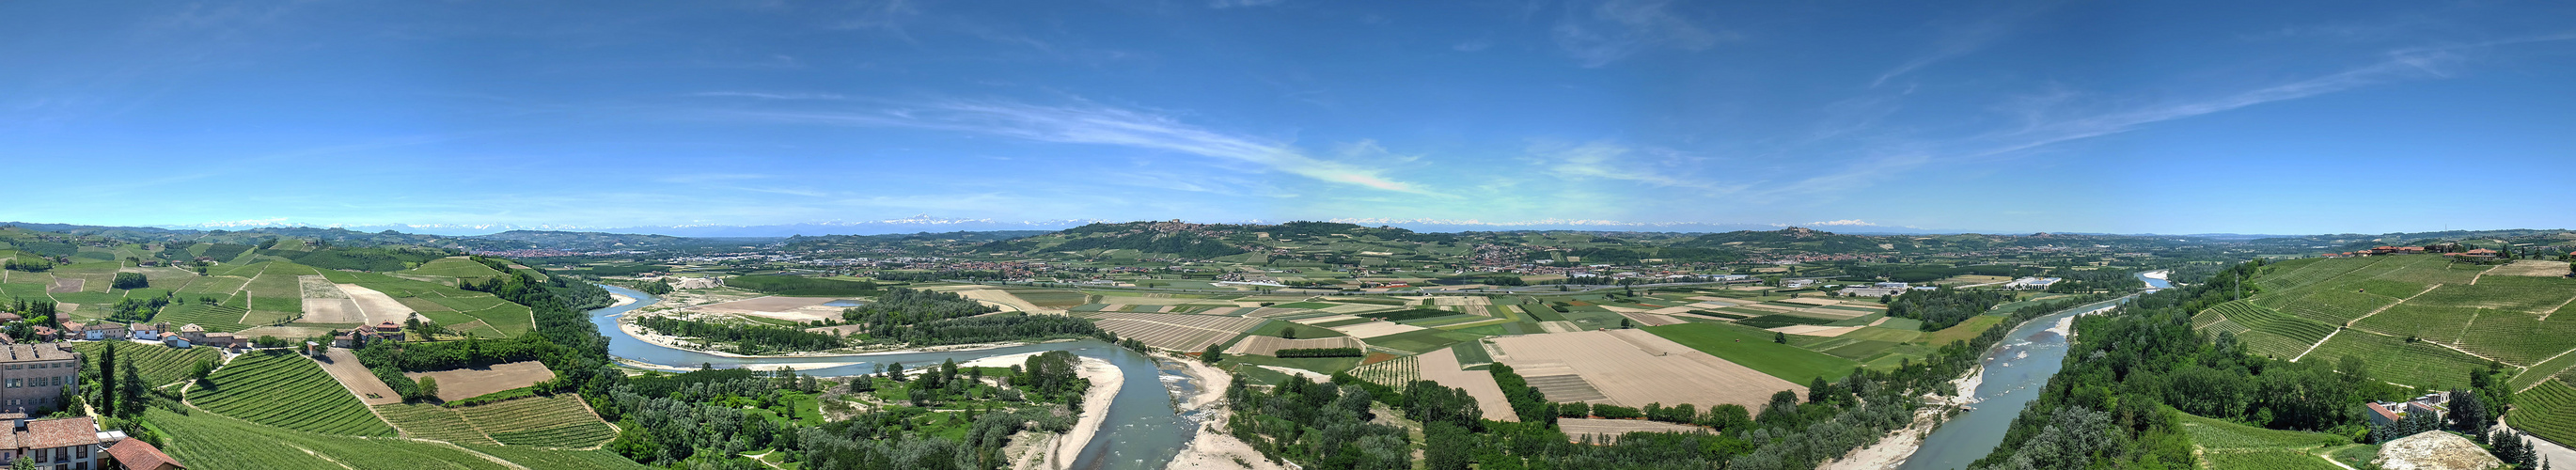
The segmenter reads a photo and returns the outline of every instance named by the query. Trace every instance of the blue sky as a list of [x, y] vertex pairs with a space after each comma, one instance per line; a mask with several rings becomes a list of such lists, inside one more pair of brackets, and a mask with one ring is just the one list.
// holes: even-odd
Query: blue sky
[[584, 227], [868, 221], [916, 216], [1004, 220], [1107, 219], [1433, 221], [1445, 223], [1792, 224], [1861, 231], [1873, 226], [2005, 231], [2310, 233], [2575, 226], [2564, 208], [2576, 167], [2576, 4], [2548, 2], [1761, 2], [1775, 5], [1627, 0], [1562, 2], [1073, 1], [1033, 2], [5, 2], [0, 7], [0, 155], [19, 203], [0, 205], [0, 220], [103, 224], [185, 224], [247, 220], [307, 224], [501, 224]]

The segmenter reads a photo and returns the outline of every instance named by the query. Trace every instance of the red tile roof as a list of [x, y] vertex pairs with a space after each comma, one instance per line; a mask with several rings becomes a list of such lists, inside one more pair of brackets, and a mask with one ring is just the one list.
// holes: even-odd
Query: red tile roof
[[135, 470], [155, 470], [186, 467], [150, 444], [139, 439], [125, 439], [108, 448], [105, 452], [115, 459], [123, 468]]
[[80, 417], [29, 421], [25, 425], [27, 429], [21, 443], [22, 448], [47, 448], [66, 447], [78, 445], [92, 445], [99, 442], [97, 435], [98, 429], [91, 417]]

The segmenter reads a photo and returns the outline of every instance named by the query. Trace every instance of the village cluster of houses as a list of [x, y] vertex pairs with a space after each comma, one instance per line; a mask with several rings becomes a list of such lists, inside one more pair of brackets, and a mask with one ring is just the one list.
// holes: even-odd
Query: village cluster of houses
[[0, 420], [6, 420], [10, 427], [0, 431], [0, 462], [18, 462], [23, 458], [40, 468], [62, 470], [106, 470], [110, 469], [169, 470], [186, 468], [148, 442], [129, 438], [120, 430], [101, 430], [92, 417], [30, 419], [29, 412], [64, 406], [55, 397], [79, 394], [78, 370], [82, 367], [82, 354], [65, 343], [0, 345], [0, 382], [6, 383], [0, 392], [5, 407], [0, 407]]
[[[235, 347], [243, 344], [233, 333], [211, 332], [196, 324], [184, 324], [174, 331], [168, 322], [151, 323], [147, 322], [126, 323], [110, 322], [62, 322], [60, 330], [49, 326], [33, 326], [33, 341], [85, 340], [137, 340], [161, 342], [168, 346], [181, 348], [202, 345], [216, 347]], [[13, 313], [0, 313], [0, 323], [20, 321], [22, 317]], [[8, 340], [4, 337], [0, 337], [0, 343]]]

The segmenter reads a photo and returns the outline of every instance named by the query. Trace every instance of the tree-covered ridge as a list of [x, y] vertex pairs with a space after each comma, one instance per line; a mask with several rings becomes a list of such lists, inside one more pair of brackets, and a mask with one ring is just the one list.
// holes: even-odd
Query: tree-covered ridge
[[2347, 356], [2289, 363], [2250, 353], [2233, 332], [2204, 335], [2193, 330], [2192, 315], [2236, 299], [2240, 283], [2265, 269], [2260, 261], [2236, 265], [2206, 278], [2203, 283], [2146, 295], [2110, 314], [2079, 317], [2064, 368], [2016, 420], [2001, 444], [1973, 468], [2186, 468], [2196, 464], [2192, 438], [2182, 428], [2179, 412], [2273, 429], [2323, 432], [2349, 441], [2380, 442], [2435, 429], [2482, 430], [2512, 404], [2512, 391], [2497, 369], [2477, 370], [2459, 379], [2470, 386], [2457, 392], [2451, 408], [2461, 420], [2447, 424], [2402, 423], [2392, 428], [2373, 428], [2365, 418], [2362, 403], [2375, 400], [2404, 400], [2421, 393], [2372, 376], [2367, 362], [2386, 358]]

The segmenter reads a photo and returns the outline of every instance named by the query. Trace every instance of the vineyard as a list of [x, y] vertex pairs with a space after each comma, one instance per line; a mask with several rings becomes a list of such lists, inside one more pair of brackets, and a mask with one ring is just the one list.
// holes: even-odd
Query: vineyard
[[199, 325], [209, 332], [226, 332], [237, 331], [249, 327], [240, 322], [246, 312], [244, 308], [232, 305], [216, 306], [199, 303], [170, 306], [152, 318], [157, 322], [167, 322], [175, 329], [181, 326], [191, 324]]
[[2565, 354], [2532, 366], [2525, 371], [2513, 377], [2510, 381], [2510, 386], [2517, 390], [2529, 389], [2570, 370], [2576, 370], [2576, 354]]
[[254, 422], [303, 431], [362, 436], [395, 436], [395, 430], [374, 415], [340, 384], [309, 359], [284, 351], [270, 350], [244, 354], [210, 375], [212, 385], [190, 392], [187, 397], [189, 403], [213, 412]]
[[2337, 446], [2350, 444], [2348, 439], [2330, 434], [2266, 429], [2186, 414], [2181, 416], [2183, 428], [2195, 444], [2201, 447], [2212, 468], [2237, 469], [2297, 469], [2338, 470], [2342, 468], [2312, 453]]
[[2299, 317], [2331, 325], [2341, 325], [2384, 307], [2401, 302], [2398, 298], [2362, 293], [2346, 290], [2335, 289], [2316, 292], [2297, 301], [2286, 304], [2282, 310]]
[[[207, 413], [181, 414], [155, 407], [144, 417], [164, 432], [167, 440], [161, 449], [196, 470], [505, 470], [513, 467], [489, 460], [478, 454], [435, 442], [326, 435], [261, 425]], [[643, 468], [628, 462], [619, 466], [617, 456], [600, 451], [572, 451], [531, 447], [495, 448], [474, 445], [474, 449], [525, 468], [577, 468], [624, 469]]]
[[551, 397], [528, 397], [497, 403], [457, 408], [464, 419], [488, 434], [492, 440], [509, 445], [557, 447], [585, 447], [596, 446], [614, 437], [614, 431], [585, 405], [578, 395], [559, 395]]
[[2531, 365], [2576, 347], [2576, 317], [2553, 317], [2548, 321], [2543, 321], [2537, 316], [2523, 312], [2499, 310], [2481, 310], [2460, 341], [2461, 348], [2512, 365]]
[[2355, 323], [2354, 328], [2401, 337], [2411, 336], [2428, 341], [2451, 343], [2458, 341], [2462, 333], [2478, 313], [2478, 309], [2432, 306], [2409, 302], [2398, 305]]
[[1350, 374], [1365, 381], [1393, 387], [1405, 386], [1414, 380], [1421, 380], [1421, 376], [1418, 356], [1404, 356], [1393, 359], [1359, 366], [1349, 371]]
[[374, 410], [407, 437], [444, 441], [461, 444], [499, 444], [471, 425], [460, 413], [442, 406], [427, 404], [398, 404], [375, 405]]
[[2229, 322], [2241, 325], [2252, 330], [2240, 335], [2252, 353], [2286, 360], [2300, 355], [2335, 331], [2335, 327], [2287, 315], [2246, 302], [2240, 301], [2221, 304], [2210, 309], [2225, 317]]
[[2440, 346], [2423, 342], [2407, 343], [2404, 339], [2348, 330], [2321, 345], [2305, 359], [2335, 361], [2346, 356], [2362, 358], [2372, 375], [2378, 379], [2403, 384], [2461, 384], [2467, 380], [2468, 371], [2485, 366], [2486, 361]]
[[2514, 395], [2514, 408], [2505, 419], [2511, 426], [2552, 442], [2564, 444], [2576, 441], [2576, 389], [2558, 381], [2546, 381], [2533, 388]]
[[650, 468], [606, 450], [589, 450], [583, 451], [512, 446], [468, 445], [469, 449], [498, 457], [534, 469], [595, 470], [644, 470]]
[[168, 384], [185, 380], [198, 362], [202, 360], [220, 360], [218, 351], [211, 348], [198, 348], [178, 349], [153, 344], [93, 342], [79, 342], [72, 345], [92, 367], [107, 344], [116, 344], [119, 364], [133, 364], [147, 383], [155, 385]]

